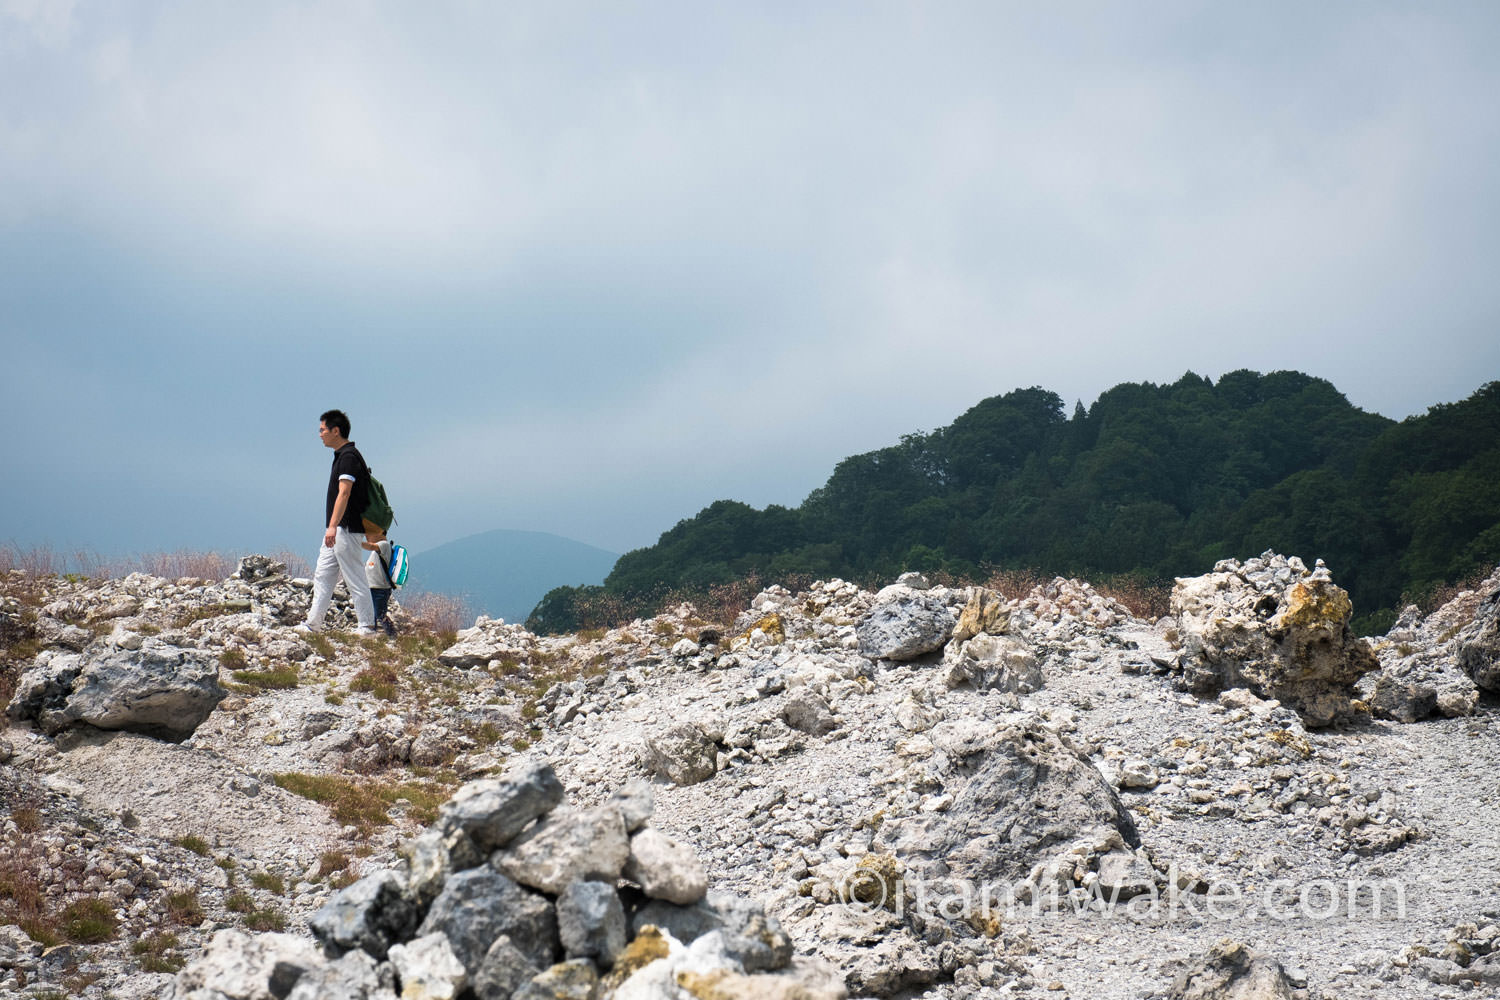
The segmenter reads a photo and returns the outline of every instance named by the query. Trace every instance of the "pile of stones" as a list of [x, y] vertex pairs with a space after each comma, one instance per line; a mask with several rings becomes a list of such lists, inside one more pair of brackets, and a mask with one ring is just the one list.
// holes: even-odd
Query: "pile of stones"
[[251, 1000], [255, 998], [408, 998], [685, 1000], [723, 997], [834, 1000], [847, 996], [837, 971], [817, 960], [798, 959], [776, 920], [750, 899], [709, 891], [704, 867], [691, 849], [647, 825], [654, 806], [649, 785], [637, 781], [591, 809], [564, 806], [563, 788], [549, 764], [535, 763], [463, 786], [440, 810], [438, 821], [407, 845], [403, 867], [375, 872], [339, 892], [307, 922], [318, 943], [285, 934], [248, 935], [238, 930], [220, 931], [202, 957], [178, 974], [179, 1000]]

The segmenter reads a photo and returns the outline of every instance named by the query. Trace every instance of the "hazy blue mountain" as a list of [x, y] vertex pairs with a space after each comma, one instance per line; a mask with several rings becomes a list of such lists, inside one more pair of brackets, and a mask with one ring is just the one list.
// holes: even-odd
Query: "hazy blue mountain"
[[600, 584], [618, 559], [618, 554], [550, 533], [499, 529], [465, 537], [411, 556], [411, 576], [406, 590], [448, 594], [463, 598], [473, 612], [521, 623], [547, 591], [562, 585]]

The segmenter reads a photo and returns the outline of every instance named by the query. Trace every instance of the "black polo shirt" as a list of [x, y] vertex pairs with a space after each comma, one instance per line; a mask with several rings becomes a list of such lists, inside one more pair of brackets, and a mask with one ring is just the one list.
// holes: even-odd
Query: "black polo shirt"
[[368, 505], [368, 468], [354, 443], [350, 441], [337, 449], [334, 454], [323, 523], [326, 528], [333, 513], [341, 479], [348, 477], [353, 479], [353, 485], [348, 504], [339, 525], [353, 532], [363, 532], [362, 514]]

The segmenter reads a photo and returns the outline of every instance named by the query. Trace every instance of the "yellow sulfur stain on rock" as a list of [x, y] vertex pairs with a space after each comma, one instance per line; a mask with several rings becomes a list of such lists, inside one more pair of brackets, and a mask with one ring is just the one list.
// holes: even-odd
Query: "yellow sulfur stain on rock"
[[607, 995], [637, 971], [657, 960], [667, 958], [670, 953], [670, 941], [656, 925], [647, 924], [616, 958], [609, 974], [600, 981], [600, 995]]
[[763, 632], [769, 641], [773, 644], [782, 644], [786, 638], [784, 624], [780, 614], [773, 613], [763, 617], [736, 638], [748, 641], [753, 633], [757, 629]]
[[1352, 603], [1346, 591], [1335, 585], [1321, 581], [1297, 582], [1288, 591], [1285, 598], [1285, 606], [1271, 623], [1273, 627], [1283, 629], [1297, 628], [1310, 629], [1340, 629], [1349, 621], [1352, 614]]

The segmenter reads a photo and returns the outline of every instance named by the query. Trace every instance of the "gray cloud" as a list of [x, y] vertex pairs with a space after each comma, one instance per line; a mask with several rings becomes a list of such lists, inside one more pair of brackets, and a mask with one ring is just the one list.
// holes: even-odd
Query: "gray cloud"
[[[1356, 404], [1397, 417], [1464, 396], [1500, 371], [1492, 262], [1497, 248], [1497, 10], [1490, 5], [940, 4], [708, 5], [76, 4], [0, 0], [0, 328], [10, 360], [0, 373], [12, 477], [0, 487], [1, 539], [130, 548], [304, 544], [326, 459], [309, 431], [323, 407], [344, 405], [418, 547], [496, 526], [549, 530], [619, 550], [637, 546], [718, 496], [795, 505], [844, 457], [947, 422], [984, 396], [1035, 383], [1087, 402], [1118, 381], [1295, 367], [1333, 380]], [[122, 495], [103, 519], [83, 500], [102, 473]]]

